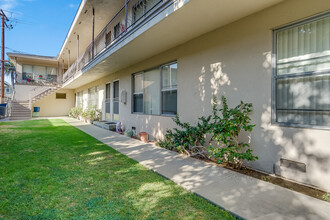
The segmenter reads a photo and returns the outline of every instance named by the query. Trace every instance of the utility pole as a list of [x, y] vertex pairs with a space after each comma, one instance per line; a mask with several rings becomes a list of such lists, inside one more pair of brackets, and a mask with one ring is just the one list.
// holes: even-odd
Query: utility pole
[[5, 23], [4, 18], [5, 20], [6, 16], [2, 10], [1, 11], [1, 25], [2, 23], [1, 30], [1, 103], [4, 103], [4, 50], [5, 52], [4, 43], [4, 27]]
[[5, 38], [4, 40], [5, 34], [5, 25], [8, 29], [9, 28], [6, 23], [8, 20], [7, 16], [5, 14], [1, 8], [0, 12], [1, 20], [1, 103], [4, 103], [4, 74], [5, 62], [9, 62], [7, 61], [6, 61], [4, 56], [5, 54]]

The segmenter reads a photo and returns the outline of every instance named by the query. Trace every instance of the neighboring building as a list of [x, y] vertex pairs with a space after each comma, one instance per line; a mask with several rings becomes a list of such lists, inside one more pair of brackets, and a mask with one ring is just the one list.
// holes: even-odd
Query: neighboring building
[[[253, 103], [252, 119], [256, 126], [252, 133], [251, 144], [254, 153], [259, 156], [259, 160], [246, 164], [252, 168], [280, 175], [304, 183], [330, 190], [330, 18], [330, 1], [326, 0], [229, 0], [130, 0], [125, 6], [125, 1], [107, 1], [83, 0], [80, 6], [60, 52], [56, 58], [50, 58], [57, 69], [58, 82], [62, 84], [61, 89], [32, 104], [41, 107], [40, 116], [66, 115], [70, 107], [81, 104], [84, 108], [95, 103], [102, 111], [103, 120], [117, 120], [122, 122], [126, 128], [136, 127], [137, 131], [147, 131], [152, 138], [162, 138], [166, 129], [175, 127], [172, 118], [177, 112], [185, 122], [196, 122], [197, 118], [210, 113], [212, 96], [226, 95], [230, 106], [238, 104], [240, 100]], [[47, 66], [41, 57], [33, 57], [34, 61], [20, 60], [21, 54], [8, 54], [11, 60], [21, 67], [22, 81], [36, 68], [27, 65]], [[56, 99], [56, 93], [66, 93], [66, 99]], [[41, 71], [39, 67], [37, 73], [48, 72], [48, 68]]]
[[[4, 96], [6, 100], [11, 100], [13, 96], [13, 89], [12, 85], [6, 82], [4, 82]], [[1, 89], [1, 80], [0, 82], [0, 91]]]

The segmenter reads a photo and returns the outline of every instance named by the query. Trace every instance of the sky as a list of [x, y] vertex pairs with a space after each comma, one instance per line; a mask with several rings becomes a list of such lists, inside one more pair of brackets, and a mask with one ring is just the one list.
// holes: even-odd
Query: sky
[[12, 30], [5, 29], [5, 45], [6, 49], [5, 52], [20, 52], [39, 55], [50, 56], [57, 56], [61, 48], [79, 6], [81, 0], [0, 0], [0, 8], [3, 9], [10, 21], [6, 23], [14, 25]]

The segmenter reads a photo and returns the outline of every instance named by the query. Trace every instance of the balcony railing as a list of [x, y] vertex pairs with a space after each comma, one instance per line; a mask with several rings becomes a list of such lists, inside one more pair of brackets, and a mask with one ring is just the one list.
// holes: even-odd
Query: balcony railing
[[171, 0], [128, 0], [124, 6], [112, 17], [108, 23], [104, 28], [97, 36], [94, 40], [76, 60], [68, 69], [63, 76], [63, 83], [67, 82], [69, 79], [74, 78], [76, 74], [86, 66], [94, 59], [101, 55], [105, 50], [112, 47], [125, 36], [129, 33], [137, 29], [141, 23], [149, 18], [166, 3]]
[[61, 83], [62, 82], [58, 82], [58, 76], [56, 75], [46, 74], [42, 75], [33, 73], [27, 73], [23, 72], [23, 76], [21, 81], [20, 79], [18, 83], [22, 84], [39, 85], [56, 85]]

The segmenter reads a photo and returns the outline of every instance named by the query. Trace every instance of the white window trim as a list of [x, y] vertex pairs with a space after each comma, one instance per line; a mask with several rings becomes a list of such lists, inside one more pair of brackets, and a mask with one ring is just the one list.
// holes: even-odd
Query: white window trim
[[[322, 126], [324, 125], [319, 125], [301, 124], [286, 122], [277, 122], [277, 113], [276, 115], [277, 107], [277, 101], [276, 88], [277, 90], [276, 83], [276, 79], [281, 77], [277, 76], [277, 33], [284, 30], [290, 29], [294, 27], [306, 24], [317, 21], [330, 15], [330, 11], [328, 11], [318, 15], [314, 15], [314, 16], [293, 22], [284, 26], [273, 29], [273, 39], [272, 46], [273, 44], [272, 65], [273, 69], [272, 73], [272, 91], [271, 98], [272, 96], [271, 109], [271, 124], [282, 127], [303, 128], [313, 129], [326, 130], [330, 130], [330, 125]], [[301, 74], [297, 74], [296, 76], [313, 76], [330, 74], [329, 72], [325, 73], [326, 72], [318, 72], [305, 72]]]
[[[171, 61], [173, 62], [166, 63], [158, 66], [134, 73], [132, 75], [131, 80], [132, 78], [132, 82], [131, 84], [132, 88], [131, 109], [131, 113], [133, 114], [142, 115], [155, 116], [174, 117], [177, 115], [175, 114], [163, 114], [162, 111], [162, 92], [165, 91], [176, 91], [179, 89], [175, 88], [163, 89], [162, 86], [162, 77], [161, 68], [164, 66], [169, 66], [173, 64], [177, 64], [177, 61]], [[135, 93], [134, 90], [135, 90], [134, 85], [134, 76], [137, 75], [142, 74], [143, 77], [144, 72], [149, 71], [147, 70], [157, 69], [155, 68], [159, 68], [160, 72], [160, 91], [159, 89], [160, 95], [160, 99], [159, 103], [160, 107], [160, 114], [148, 114], [144, 113], [144, 106], [142, 106], [143, 112], [134, 112], [134, 94], [138, 95], [139, 94], [143, 94], [143, 100], [144, 98], [144, 92], [139, 93]]]

